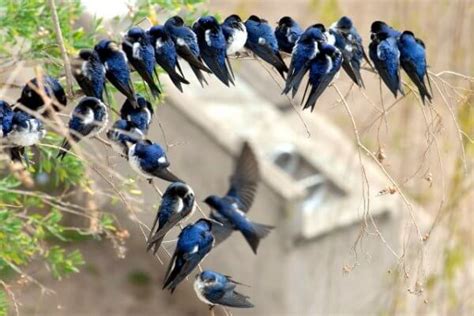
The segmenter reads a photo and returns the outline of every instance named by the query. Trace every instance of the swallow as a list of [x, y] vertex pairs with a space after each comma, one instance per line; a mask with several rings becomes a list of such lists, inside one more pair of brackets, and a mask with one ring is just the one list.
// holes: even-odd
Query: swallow
[[354, 26], [352, 20], [345, 16], [343, 16], [331, 26], [329, 30], [334, 34], [336, 39], [335, 46], [340, 50], [343, 55], [343, 62], [342, 66], [345, 71], [352, 80], [356, 84], [360, 87], [364, 87], [364, 83], [360, 71], [362, 61], [365, 59], [371, 68], [371, 64], [364, 50], [361, 37]]
[[[27, 82], [23, 88], [20, 97], [17, 101], [32, 111], [36, 111], [42, 113], [47, 117], [49, 116], [49, 112], [44, 108], [45, 104], [43, 96], [51, 98], [54, 111], [58, 112], [67, 105], [67, 98], [64, 89], [57, 79], [47, 75], [42, 75], [39, 85], [38, 78], [34, 78]], [[40, 93], [40, 83], [42, 87], [42, 93]]]
[[237, 55], [243, 50], [248, 36], [247, 30], [244, 24], [239, 16], [234, 14], [227, 17], [222, 24], [222, 29], [224, 36], [226, 40], [226, 48], [227, 56]]
[[319, 28], [309, 27], [301, 35], [294, 48], [284, 90], [283, 89], [283, 94], [288, 94], [291, 90], [293, 98], [294, 98], [304, 76], [309, 70], [311, 65], [311, 61], [315, 58], [318, 52], [318, 42], [322, 42], [325, 41], [323, 34]]
[[[189, 84], [189, 81], [184, 78], [180, 65], [178, 61], [178, 57], [175, 45], [173, 41], [170, 36], [162, 25], [152, 26], [148, 31], [148, 35], [151, 43], [154, 48], [155, 52], [155, 59], [157, 63], [168, 75], [175, 86], [182, 92], [183, 92], [182, 84]], [[178, 69], [179, 73], [175, 70]]]
[[122, 48], [126, 55], [129, 62], [148, 86], [153, 96], [158, 97], [161, 92], [155, 82], [155, 76], [158, 77], [155, 68], [155, 51], [153, 46], [150, 42], [149, 38], [144, 30], [139, 27], [131, 27], [128, 31], [123, 40], [122, 44]]
[[159, 144], [151, 142], [150, 140], [140, 140], [129, 147], [128, 155], [130, 166], [139, 174], [145, 177], [150, 183], [154, 177], [160, 178], [166, 181], [173, 182], [183, 182], [169, 170], [170, 163], [163, 148]]
[[326, 42], [318, 42], [318, 52], [315, 58], [311, 62], [308, 84], [306, 89], [311, 88], [303, 108], [304, 109], [310, 108], [312, 112], [318, 99], [334, 78], [341, 68], [343, 58], [341, 53], [338, 48]]
[[252, 14], [245, 23], [246, 28], [248, 33], [248, 37], [245, 46], [247, 48], [259, 57], [276, 68], [282, 77], [285, 78], [285, 73], [289, 71], [281, 56], [279, 50], [277, 40], [271, 26], [269, 25], [267, 21]]
[[[70, 138], [77, 143], [83, 138], [96, 136], [103, 130], [107, 123], [108, 117], [106, 105], [99, 99], [94, 97], [83, 97], [75, 107], [69, 120], [68, 126]], [[68, 151], [72, 147], [68, 139], [69, 138], [64, 138], [61, 148], [57, 156], [58, 158], [62, 159], [66, 156]]]
[[301, 35], [303, 31], [297, 22], [289, 16], [285, 16], [280, 19], [276, 28], [275, 29], [275, 36], [277, 40], [279, 49], [285, 53], [292, 54], [293, 48]]
[[231, 279], [231, 277], [209, 270], [205, 270], [195, 276], [194, 289], [196, 294], [200, 300], [212, 308], [216, 305], [238, 308], [251, 308], [255, 306], [248, 301], [249, 297], [241, 294], [235, 290], [236, 285], [242, 284]]
[[127, 61], [127, 58], [125, 54], [114, 41], [103, 39], [94, 48], [106, 70], [106, 77], [115, 88], [121, 93], [135, 106], [137, 106], [136, 102], [134, 89], [131, 81], [130, 72]]
[[13, 115], [11, 123], [11, 128], [7, 135], [6, 134], [7, 141], [11, 146], [10, 152], [12, 160], [22, 162], [24, 154], [24, 148], [37, 144], [45, 137], [46, 131], [42, 122], [42, 121], [34, 117], [29, 114], [18, 109], [15, 109]]
[[[400, 53], [397, 42], [397, 37], [393, 37], [396, 31], [391, 31], [387, 25], [385, 32], [384, 30], [377, 33], [372, 33], [371, 36], [372, 41], [369, 45], [369, 56], [373, 63], [376, 70], [386, 85], [396, 98], [398, 93], [404, 94], [401, 83], [400, 74]], [[374, 27], [375, 21], [372, 25], [372, 29], [379, 29], [379, 27]]]
[[174, 227], [186, 218], [190, 217], [193, 213], [195, 209], [195, 194], [190, 186], [181, 182], [175, 182], [169, 185], [162, 197], [161, 203], [151, 228], [147, 243], [147, 251], [153, 249], [153, 253], [156, 254], [166, 234]]
[[14, 111], [8, 103], [0, 99], [0, 138], [2, 138], [6, 136], [12, 130], [13, 124]]
[[178, 236], [177, 244], [166, 273], [163, 289], [168, 289], [173, 292], [181, 281], [185, 279], [193, 270], [205, 257], [211, 250], [214, 244], [214, 238], [211, 231], [213, 225], [211, 221], [201, 218], [193, 224], [187, 225]]
[[400, 64], [411, 80], [417, 87], [419, 91], [423, 104], [425, 104], [425, 98], [431, 103], [432, 97], [425, 83], [425, 75], [429, 84], [429, 79], [427, 69], [425, 46], [424, 42], [422, 40], [415, 38], [414, 34], [410, 31], [404, 31], [400, 36], [398, 40], [398, 46], [400, 53]]
[[213, 225], [213, 231], [216, 241], [216, 245], [228, 238], [233, 231], [237, 230], [241, 232], [249, 244], [255, 254], [261, 239], [268, 235], [273, 226], [270, 226], [251, 222], [246, 215], [253, 203], [260, 177], [258, 163], [255, 155], [249, 144], [246, 141], [243, 146], [239, 157], [236, 162], [234, 172], [230, 179], [230, 188], [224, 197], [220, 197], [215, 195], [208, 196], [204, 201], [212, 209], [210, 217], [223, 225]]
[[105, 89], [106, 77], [105, 78], [106, 71], [104, 66], [101, 62], [99, 57], [96, 51], [89, 49], [81, 49], [77, 58], [72, 60], [71, 65], [72, 72], [81, 89], [85, 95], [97, 98], [104, 101], [103, 94]]
[[137, 93], [135, 98], [139, 107], [133, 107], [127, 98], [122, 106], [120, 110], [120, 114], [121, 118], [130, 122], [144, 134], [147, 134], [149, 127], [151, 123], [154, 112], [151, 103], [147, 100], [140, 94]]
[[229, 83], [234, 84], [232, 76], [232, 69], [227, 57], [227, 44], [223, 33], [222, 28], [215, 18], [211, 16], [205, 16], [198, 19], [193, 25], [193, 30], [197, 36], [198, 43], [201, 57], [212, 72], [217, 76], [219, 80], [227, 86], [229, 86]]
[[318, 23], [308, 27], [311, 28], [316, 28], [320, 30], [325, 38], [325, 40], [329, 45], [333, 45], [334, 46], [336, 42], [336, 38], [333, 32], [332, 32], [325, 27], [324, 24]]
[[180, 16], [175, 16], [168, 19], [165, 23], [165, 29], [171, 37], [175, 45], [177, 53], [180, 57], [187, 61], [202, 86], [207, 83], [202, 72], [213, 73], [210, 69], [203, 64], [200, 56], [200, 52], [196, 34], [188, 27], [184, 25], [184, 21]]
[[131, 122], [123, 119], [118, 119], [120, 120], [115, 121], [111, 128], [107, 131], [106, 135], [108, 139], [112, 142], [112, 147], [114, 151], [128, 159], [128, 152], [130, 144], [134, 144], [138, 141], [144, 139], [144, 133]]

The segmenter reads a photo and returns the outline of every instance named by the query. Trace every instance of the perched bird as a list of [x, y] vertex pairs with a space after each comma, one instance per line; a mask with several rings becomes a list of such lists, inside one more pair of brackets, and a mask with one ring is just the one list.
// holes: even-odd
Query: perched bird
[[224, 197], [213, 195], [207, 197], [204, 202], [212, 208], [210, 218], [220, 223], [223, 225], [213, 225], [213, 233], [218, 244], [228, 238], [233, 231], [237, 230], [241, 232], [249, 244], [255, 254], [261, 238], [266, 237], [273, 227], [252, 222], [247, 218], [246, 214], [249, 210], [253, 202], [257, 187], [260, 178], [258, 164], [256, 157], [249, 144], [245, 141], [240, 156], [237, 160], [234, 172], [230, 179], [230, 188]]
[[217, 77], [222, 82], [227, 86], [229, 86], [229, 82], [234, 84], [232, 77], [232, 69], [227, 57], [226, 49], [227, 47], [226, 41], [220, 25], [214, 17], [210, 16], [205, 16], [198, 19], [193, 25], [193, 29], [197, 37], [201, 57], [206, 64]]
[[[174, 43], [170, 36], [162, 25], [152, 26], [148, 31], [148, 35], [153, 46], [155, 50], [155, 59], [159, 66], [166, 72], [167, 72], [174, 85], [182, 92], [183, 92], [182, 84], [190, 84], [184, 77], [180, 65], [178, 61], [178, 57]], [[178, 69], [179, 73], [175, 70]]]
[[303, 31], [297, 22], [289, 16], [285, 16], [280, 19], [276, 28], [275, 29], [275, 36], [277, 40], [279, 49], [285, 53], [292, 54], [293, 48], [301, 35]]
[[417, 87], [419, 91], [423, 104], [425, 104], [425, 97], [431, 102], [432, 97], [425, 84], [425, 75], [429, 83], [426, 58], [425, 46], [422, 40], [416, 38], [412, 32], [408, 31], [404, 31], [400, 36], [398, 40], [398, 47], [400, 51], [400, 63], [405, 72], [406, 72], [412, 81]]
[[11, 160], [21, 162], [24, 154], [24, 148], [30, 146], [37, 144], [46, 135], [46, 131], [41, 120], [38, 119], [23, 111], [16, 109], [13, 114], [10, 130], [6, 136], [8, 142], [11, 146], [10, 152], [11, 152]]
[[149, 38], [144, 30], [139, 27], [132, 27], [127, 32], [122, 43], [122, 48], [126, 55], [128, 60], [133, 67], [144, 81], [145, 81], [154, 97], [158, 97], [161, 92], [155, 82], [154, 76], [158, 77], [155, 68], [155, 53], [154, 48], [150, 42]]
[[169, 185], [162, 197], [161, 203], [151, 228], [147, 243], [147, 251], [153, 250], [154, 255], [158, 250], [164, 237], [170, 230], [187, 217], [191, 216], [195, 208], [195, 194], [190, 186], [181, 182], [175, 182]]
[[226, 40], [226, 48], [227, 56], [237, 55], [243, 50], [248, 37], [247, 30], [244, 24], [239, 16], [234, 14], [227, 17], [222, 24], [222, 30]]
[[324, 36], [327, 43], [334, 46], [336, 41], [336, 38], [333, 32], [331, 32], [325, 28], [324, 24], [318, 23], [308, 27], [311, 28], [316, 28], [320, 30]]
[[154, 176], [170, 182], [182, 181], [169, 170], [170, 164], [163, 148], [158, 143], [153, 143], [149, 140], [140, 140], [129, 147], [128, 156], [129, 162], [133, 170], [143, 176], [151, 182]]
[[199, 299], [206, 304], [207, 304], [212, 308], [216, 305], [218, 305], [239, 308], [250, 308], [255, 306], [248, 301], [248, 296], [243, 295], [236, 291], [235, 292], [236, 285], [241, 284], [231, 279], [231, 277], [209, 270], [205, 270], [198, 274], [197, 273], [194, 283], [194, 289]]
[[334, 46], [326, 42], [318, 42], [318, 49], [319, 51], [314, 59], [312, 60], [309, 73], [309, 78], [307, 88], [311, 87], [311, 89], [304, 105], [303, 109], [310, 108], [312, 112], [318, 99], [334, 78], [340, 69], [341, 67], [343, 58], [341, 52]]
[[14, 112], [11, 107], [8, 103], [0, 99], [0, 138], [2, 138], [8, 134], [12, 129], [13, 123]]
[[[59, 111], [68, 104], [65, 92], [58, 80], [48, 75], [42, 75], [40, 82], [38, 82], [38, 78], [34, 78], [27, 82], [23, 88], [20, 97], [17, 101], [29, 109], [34, 111], [43, 112], [48, 116], [48, 111], [44, 112], [45, 111], [44, 107], [45, 103], [43, 98], [45, 96], [52, 99], [52, 106], [55, 111]], [[40, 93], [40, 84], [43, 88], [43, 97]]]
[[131, 122], [123, 119], [118, 119], [106, 133], [107, 138], [112, 142], [112, 148], [119, 154], [124, 156], [128, 158], [129, 145], [135, 143], [140, 140], [144, 138], [144, 133]]
[[127, 58], [124, 52], [120, 50], [119, 46], [113, 41], [104, 39], [97, 44], [94, 49], [98, 54], [101, 61], [104, 64], [106, 72], [106, 77], [112, 84], [116, 88], [135, 106], [137, 106], [136, 102], [134, 89], [131, 81], [129, 68], [127, 62]]
[[98, 98], [98, 99], [103, 100], [103, 93], [105, 89], [106, 77], [105, 78], [106, 71], [104, 66], [101, 62], [99, 57], [96, 51], [89, 49], [81, 49], [77, 58], [72, 60], [71, 64], [72, 72], [75, 78], [85, 95]]
[[343, 16], [330, 27], [329, 31], [333, 33], [336, 39], [335, 46], [340, 50], [343, 55], [343, 62], [342, 66], [345, 71], [352, 80], [356, 84], [360, 87], [364, 87], [363, 80], [360, 71], [362, 61], [365, 59], [367, 63], [371, 66], [362, 44], [362, 39], [350, 18]]
[[[99, 99], [94, 97], [83, 97], [75, 107], [71, 115], [68, 125], [70, 137], [73, 141], [78, 142], [83, 138], [96, 136], [98, 134], [103, 130], [107, 123], [108, 117], [106, 105]], [[62, 159], [67, 155], [67, 151], [72, 147], [67, 137], [63, 141], [61, 148], [57, 156], [58, 158]]]
[[303, 78], [310, 68], [312, 59], [314, 59], [318, 52], [318, 42], [322, 42], [326, 40], [319, 28], [310, 27], [304, 31], [297, 42], [294, 48], [290, 65], [285, 87], [282, 94], [288, 94], [291, 90], [293, 98], [296, 94]]
[[[391, 34], [396, 34], [392, 31], [379, 31], [381, 32], [371, 34], [372, 41], [369, 45], [369, 55], [374, 64], [374, 66], [380, 76], [386, 85], [396, 98], [399, 90], [402, 95], [404, 94], [401, 83], [400, 74], [400, 53], [397, 42], [397, 38], [390, 35]], [[378, 29], [378, 27], [374, 28], [375, 21], [372, 25], [372, 29]]]
[[288, 69], [280, 54], [277, 40], [271, 26], [269, 25], [267, 21], [252, 14], [245, 23], [246, 28], [248, 33], [248, 37], [245, 46], [259, 57], [276, 68], [280, 75], [284, 78]]
[[201, 218], [193, 224], [187, 225], [179, 235], [177, 244], [166, 273], [163, 289], [169, 289], [172, 293], [180, 282], [185, 279], [210, 251], [213, 247], [214, 242], [214, 238], [211, 231], [213, 225], [211, 221]]
[[154, 112], [151, 103], [147, 100], [140, 94], [137, 93], [135, 98], [139, 107], [133, 107], [129, 100], [127, 99], [122, 106], [120, 110], [120, 114], [121, 118], [130, 122], [144, 134], [147, 134]]
[[165, 23], [165, 29], [171, 37], [175, 45], [178, 55], [189, 63], [191, 68], [202, 86], [207, 82], [202, 72], [203, 71], [211, 73], [213, 72], [203, 64], [200, 56], [200, 52], [196, 34], [188, 27], [184, 25], [184, 21], [180, 16], [175, 16], [168, 19]]

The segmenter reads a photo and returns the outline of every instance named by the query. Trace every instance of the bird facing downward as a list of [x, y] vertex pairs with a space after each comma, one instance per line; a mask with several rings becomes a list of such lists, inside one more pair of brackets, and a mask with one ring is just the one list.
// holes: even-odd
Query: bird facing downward
[[[76, 106], [71, 114], [68, 126], [69, 128], [70, 137], [73, 141], [78, 142], [83, 138], [96, 136], [98, 134], [103, 130], [107, 123], [108, 117], [106, 105], [100, 100], [94, 97], [83, 97]], [[66, 155], [71, 146], [71, 145], [67, 137], [63, 141], [61, 148], [58, 154], [58, 158], [63, 159]]]
[[209, 270], [204, 270], [204, 271], [196, 275], [194, 283], [194, 289], [196, 294], [201, 301], [207, 304], [212, 308], [216, 305], [238, 308], [250, 308], [255, 306], [247, 300], [249, 297], [241, 294], [234, 290], [239, 283], [231, 279], [231, 277]]
[[163, 195], [160, 206], [157, 213], [147, 241], [147, 251], [153, 249], [153, 253], [157, 252], [165, 236], [170, 230], [187, 217], [191, 216], [195, 208], [195, 196], [191, 187], [185, 183], [179, 182], [175, 182], [170, 184]]

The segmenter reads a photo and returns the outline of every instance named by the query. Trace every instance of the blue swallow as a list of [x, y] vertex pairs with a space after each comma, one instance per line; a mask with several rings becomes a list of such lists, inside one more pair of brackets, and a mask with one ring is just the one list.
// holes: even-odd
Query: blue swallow
[[155, 68], [155, 53], [154, 48], [150, 42], [149, 38], [144, 30], [139, 27], [132, 27], [127, 32], [122, 43], [122, 48], [126, 55], [128, 60], [133, 67], [144, 81], [145, 81], [154, 97], [158, 97], [161, 92], [155, 82], [155, 77], [158, 77]]
[[[96, 136], [98, 134], [103, 130], [107, 123], [108, 115], [106, 106], [100, 99], [93, 97], [83, 97], [75, 107], [71, 115], [68, 125], [70, 137], [73, 141], [78, 142], [83, 138]], [[61, 148], [57, 156], [58, 158], [63, 159], [71, 147], [70, 143], [66, 137], [63, 141]]]
[[[21, 162], [23, 160], [24, 152], [24, 148], [37, 144], [46, 135], [46, 131], [42, 122], [38, 119], [23, 111], [16, 109], [13, 114], [10, 130], [6, 136], [8, 142], [11, 147], [10, 151], [12, 160]], [[25, 156], [26, 160], [27, 156]]]
[[239, 16], [234, 14], [227, 17], [222, 24], [222, 29], [224, 36], [226, 40], [226, 48], [227, 56], [237, 55], [243, 50], [248, 37], [247, 29]]
[[316, 56], [311, 62], [309, 77], [307, 88], [311, 87], [311, 89], [304, 105], [303, 109], [309, 108], [313, 111], [318, 99], [334, 78], [340, 69], [342, 64], [342, 53], [334, 46], [326, 42], [318, 42], [318, 49], [319, 51]]
[[94, 49], [98, 54], [101, 61], [104, 65], [106, 72], [106, 77], [118, 91], [128, 98], [134, 106], [136, 106], [135, 93], [130, 76], [130, 72], [127, 61], [127, 58], [124, 52], [120, 50], [119, 46], [113, 41], [104, 39], [97, 44]]
[[130, 166], [139, 174], [145, 177], [148, 181], [152, 181], [153, 177], [157, 177], [170, 182], [182, 181], [169, 170], [170, 163], [163, 148], [158, 143], [153, 143], [149, 140], [142, 140], [137, 142], [129, 147], [128, 155]]
[[96, 51], [89, 49], [82, 49], [79, 53], [78, 58], [74, 59], [71, 64], [72, 72], [81, 89], [86, 96], [95, 97], [103, 101], [103, 95], [105, 88], [106, 79], [105, 75], [106, 71], [104, 66], [101, 62], [99, 57]]
[[252, 204], [256, 193], [257, 187], [260, 177], [257, 159], [249, 144], [245, 141], [240, 156], [237, 160], [235, 169], [230, 181], [230, 187], [227, 193], [224, 197], [213, 195], [207, 197], [204, 202], [212, 208], [211, 218], [221, 223], [223, 225], [213, 225], [213, 233], [218, 244], [228, 238], [233, 231], [237, 230], [241, 232], [249, 244], [255, 254], [256, 253], [260, 240], [269, 234], [270, 230], [274, 227], [270, 226], [251, 222], [246, 215]]
[[166, 273], [163, 289], [169, 289], [172, 293], [180, 282], [185, 279], [210, 251], [213, 247], [214, 242], [214, 238], [211, 232], [212, 226], [211, 221], [201, 218], [193, 224], [187, 225], [179, 235], [177, 244]]
[[423, 42], [415, 37], [413, 33], [409, 31], [404, 31], [400, 36], [398, 40], [398, 47], [400, 51], [400, 63], [402, 67], [412, 81], [417, 87], [419, 91], [423, 104], [425, 104], [425, 98], [427, 98], [431, 103], [432, 97], [425, 84], [425, 76], [426, 76], [429, 84], [429, 79], [427, 69], [425, 46]]
[[345, 71], [352, 80], [356, 84], [360, 87], [364, 87], [363, 80], [360, 71], [362, 61], [365, 59], [370, 66], [371, 66], [362, 44], [362, 39], [350, 18], [343, 16], [330, 27], [330, 31], [335, 35], [336, 39], [335, 46], [340, 50], [343, 55], [343, 62], [342, 66]]
[[[25, 84], [22, 90], [21, 95], [17, 102], [22, 104], [31, 110], [41, 112], [45, 111], [45, 116], [48, 116], [48, 111], [43, 108], [45, 104], [42, 96], [38, 93], [39, 87], [38, 78], [33, 78]], [[67, 105], [67, 100], [65, 92], [62, 86], [57, 79], [47, 75], [43, 75], [41, 79], [41, 84], [43, 87], [43, 91], [44, 95], [52, 99], [52, 106], [55, 111], [59, 111]]]
[[197, 36], [200, 52], [200, 56], [211, 70], [218, 78], [222, 82], [227, 86], [229, 86], [229, 82], [234, 84], [232, 77], [232, 69], [227, 57], [226, 51], [227, 47], [226, 41], [221, 26], [213, 16], [205, 16], [198, 19], [193, 25], [193, 30]]
[[285, 87], [282, 94], [288, 94], [291, 89], [293, 98], [296, 94], [303, 78], [310, 68], [311, 62], [316, 56], [318, 52], [318, 42], [324, 41], [325, 39], [320, 29], [313, 27], [309, 27], [301, 35], [294, 48], [290, 65]]
[[13, 126], [13, 122], [14, 112], [11, 107], [8, 103], [0, 99], [0, 138], [4, 137], [11, 131]]
[[158, 250], [166, 234], [174, 227], [186, 218], [191, 216], [195, 208], [195, 194], [190, 186], [181, 182], [175, 182], [169, 185], [162, 197], [161, 203], [151, 228], [147, 243], [147, 251], [149, 251], [153, 248], [154, 255]]
[[189, 27], [185, 26], [182, 18], [178, 16], [175, 16], [168, 19], [165, 23], [165, 29], [171, 37], [175, 45], [178, 55], [189, 63], [191, 68], [202, 86], [207, 82], [202, 72], [203, 71], [211, 73], [213, 72], [203, 64], [200, 55], [200, 51], [196, 35]]
[[[190, 84], [184, 77], [180, 65], [178, 61], [178, 57], [174, 43], [170, 36], [162, 25], [158, 25], [150, 28], [148, 32], [151, 44], [152, 44], [155, 50], [155, 57], [156, 61], [161, 68], [166, 72], [167, 72], [174, 85], [182, 92], [183, 92], [182, 84]], [[175, 70], [178, 69], [179, 73]]]
[[140, 129], [143, 134], [147, 134], [149, 127], [151, 123], [154, 112], [151, 103], [147, 100], [140, 94], [137, 93], [136, 96], [138, 107], [133, 107], [127, 98], [122, 106], [120, 110], [120, 115], [122, 119], [130, 121], [136, 128]]
[[259, 57], [276, 68], [280, 75], [284, 78], [288, 69], [281, 56], [279, 50], [277, 40], [271, 26], [269, 25], [267, 21], [252, 14], [245, 23], [246, 28], [248, 33], [248, 37], [245, 46]]
[[[371, 36], [372, 41], [369, 45], [369, 55], [374, 64], [374, 66], [380, 76], [386, 85], [396, 98], [399, 90], [402, 95], [404, 94], [401, 84], [400, 73], [400, 53], [397, 42], [397, 37], [393, 37], [396, 31], [390, 31], [388, 26], [383, 29], [388, 29], [389, 31], [381, 31], [377, 33], [372, 33]], [[375, 21], [372, 25], [372, 29], [377, 29], [380, 27], [374, 27]]]
[[143, 132], [132, 123], [129, 121], [122, 119], [118, 119], [106, 133], [107, 138], [112, 142], [112, 148], [119, 154], [127, 158], [128, 160], [128, 155], [129, 145], [135, 143], [140, 140], [144, 138]]
[[276, 28], [275, 29], [275, 36], [277, 40], [279, 49], [285, 53], [292, 54], [294, 46], [301, 35], [303, 31], [297, 22], [289, 16], [285, 16], [280, 19]]
[[327, 29], [326, 28], [323, 23], [317, 23], [307, 28], [316, 28], [320, 30], [324, 37], [326, 42], [330, 45], [333, 45], [333, 47], [336, 43], [336, 38], [334, 34], [334, 33]]
[[236, 285], [241, 284], [231, 279], [231, 277], [209, 270], [205, 270], [198, 274], [197, 273], [194, 283], [194, 289], [196, 294], [200, 300], [212, 308], [217, 305], [239, 308], [250, 308], [255, 306], [248, 301], [248, 296], [243, 295], [236, 291], [235, 292]]

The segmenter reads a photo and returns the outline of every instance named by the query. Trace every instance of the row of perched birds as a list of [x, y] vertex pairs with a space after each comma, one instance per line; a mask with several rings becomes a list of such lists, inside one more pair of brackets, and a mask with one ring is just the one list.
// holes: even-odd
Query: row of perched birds
[[[364, 60], [370, 65], [362, 44], [362, 40], [349, 18], [343, 17], [327, 29], [321, 24], [315, 24], [304, 30], [291, 18], [283, 16], [275, 30], [264, 20], [252, 15], [244, 22], [236, 15], [231, 15], [220, 25], [214, 17], [201, 17], [189, 29], [178, 15], [171, 18], [162, 26], [154, 26], [147, 31], [135, 26], [127, 31], [121, 46], [110, 40], [102, 40], [92, 49], [81, 50], [78, 57], [72, 63], [73, 74], [85, 95], [74, 108], [68, 123], [69, 135], [62, 143], [58, 157], [64, 159], [71, 147], [71, 143], [96, 136], [106, 128], [108, 119], [108, 108], [105, 103], [107, 79], [126, 99], [120, 110], [120, 118], [108, 129], [106, 134], [116, 152], [127, 159], [132, 169], [150, 181], [156, 177], [172, 183], [164, 194], [147, 243], [147, 249], [157, 252], [166, 233], [194, 212], [195, 204], [194, 190], [170, 170], [170, 163], [162, 146], [146, 138], [154, 113], [152, 105], [143, 95], [135, 93], [130, 73], [133, 68], [146, 83], [154, 99], [161, 93], [155, 67], [157, 63], [168, 74], [176, 87], [182, 91], [182, 84], [189, 84], [181, 69], [178, 57], [187, 61], [202, 86], [207, 83], [203, 72], [212, 73], [226, 85], [235, 83], [229, 57], [248, 50], [275, 68], [287, 82], [282, 93], [296, 94], [305, 75], [309, 72], [304, 108], [314, 109], [317, 100], [342, 67], [357, 86], [364, 87], [360, 70]], [[209, 219], [202, 218], [182, 230], [168, 268], [163, 287], [174, 291], [180, 282], [185, 279], [211, 250], [236, 230], [241, 232], [255, 253], [261, 239], [269, 233], [272, 227], [251, 222], [246, 214], [252, 205], [259, 179], [258, 163], [250, 146], [246, 143], [237, 162], [228, 192], [222, 197], [211, 195], [204, 201], [213, 209]], [[46, 133], [42, 118], [50, 115], [51, 108], [45, 105], [44, 95], [52, 99], [53, 109], [57, 111], [68, 104], [64, 90], [56, 79], [48, 76], [30, 80], [25, 86], [17, 103], [41, 115], [34, 115], [19, 106], [0, 101], [1, 138], [10, 149], [12, 160], [23, 161], [25, 148], [39, 143]], [[400, 67], [404, 69], [418, 88], [422, 99], [432, 100], [424, 81], [427, 75], [424, 43], [408, 31], [400, 33], [382, 21], [372, 23], [369, 56], [382, 79], [395, 96], [403, 91], [400, 81]], [[212, 306], [217, 304], [236, 307], [252, 307], [247, 297], [235, 291], [237, 282], [215, 271], [203, 271], [195, 279], [195, 290], [201, 300]], [[291, 54], [291, 61], [288, 68], [279, 52]]]
[[[318, 99], [342, 67], [355, 84], [364, 87], [361, 71], [361, 65], [364, 60], [372, 67], [363, 47], [362, 39], [350, 18], [344, 16], [327, 28], [322, 24], [314, 24], [303, 30], [296, 21], [287, 16], [280, 19], [274, 31], [265, 19], [252, 15], [244, 23], [237, 14], [226, 18], [221, 25], [213, 16], [200, 17], [191, 27], [186, 26], [182, 18], [178, 16], [171, 17], [162, 25], [156, 25], [146, 31], [139, 27], [132, 27], [125, 35], [121, 45], [110, 40], [102, 40], [92, 49], [82, 50], [73, 64], [73, 73], [82, 89], [86, 95], [102, 99], [107, 79], [135, 105], [135, 94], [130, 75], [130, 67], [137, 71], [149, 88], [153, 96], [158, 96], [160, 92], [155, 65], [159, 65], [169, 76], [171, 80], [179, 90], [183, 91], [182, 84], [189, 84], [182, 71], [178, 56], [187, 62], [202, 86], [207, 83], [204, 73], [214, 74], [224, 85], [234, 84], [234, 76], [229, 57], [242, 55], [245, 51], [249, 51], [275, 68], [286, 81], [283, 94], [291, 92], [294, 97], [305, 75], [309, 72], [309, 76], [303, 99], [303, 108], [313, 110]], [[383, 22], [377, 21], [371, 25], [371, 42], [369, 46], [369, 55], [377, 72], [396, 98], [398, 92], [403, 93], [400, 75], [401, 66], [418, 88], [422, 100], [431, 100], [431, 95], [426, 86], [427, 68], [424, 43], [418, 39], [409, 31], [399, 32]], [[280, 52], [291, 55], [291, 61], [288, 68]]]

